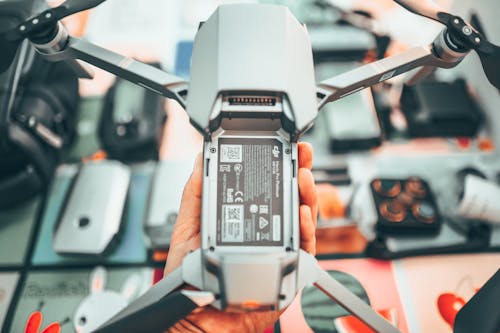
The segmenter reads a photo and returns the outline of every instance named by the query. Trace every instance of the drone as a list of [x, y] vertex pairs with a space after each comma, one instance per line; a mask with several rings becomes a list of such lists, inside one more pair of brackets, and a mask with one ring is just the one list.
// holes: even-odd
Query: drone
[[[413, 0], [394, 0], [399, 4], [414, 13], [442, 23], [445, 27], [430, 45], [412, 48], [402, 53], [367, 64], [316, 84], [314, 76], [312, 52], [306, 28], [283, 6], [256, 4], [222, 4], [200, 27], [196, 35], [193, 50], [190, 82], [128, 57], [123, 56], [69, 35], [60, 20], [68, 16], [101, 4], [105, 0], [68, 0], [60, 6], [46, 10], [0, 34], [0, 73], [6, 70], [15, 59], [18, 48], [26, 38], [47, 61], [65, 61], [83, 78], [92, 78], [92, 71], [83, 62], [94, 65], [161, 95], [175, 100], [186, 110], [192, 125], [204, 136], [201, 247], [185, 256], [182, 265], [100, 327], [94, 332], [158, 332], [166, 330], [197, 308], [210, 305], [220, 310], [236, 312], [278, 310], [286, 308], [304, 286], [314, 285], [375, 331], [385, 333], [400, 332], [345, 287], [320, 268], [314, 257], [300, 249], [298, 206], [299, 199], [297, 179], [298, 166], [297, 143], [302, 134], [311, 127], [320, 109], [327, 104], [416, 68], [452, 68], [458, 64], [473, 50], [478, 54], [485, 74], [492, 85], [500, 90], [500, 47], [493, 44], [460, 17], [447, 13], [431, 1]], [[183, 289], [184, 284], [193, 286], [199, 290]]]

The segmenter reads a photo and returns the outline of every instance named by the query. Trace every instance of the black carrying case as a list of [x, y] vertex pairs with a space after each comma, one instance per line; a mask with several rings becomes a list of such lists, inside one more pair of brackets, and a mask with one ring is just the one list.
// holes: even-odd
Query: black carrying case
[[[22, 202], [45, 189], [51, 179], [58, 161], [61, 150], [68, 146], [74, 138], [76, 115], [79, 99], [77, 77], [65, 63], [50, 63], [41, 58], [26, 40], [22, 45], [13, 63], [6, 72], [0, 75], [0, 209], [7, 208]], [[40, 6], [41, 1], [25, 0], [21, 1], [0, 1], [0, 31], [4, 31], [14, 26], [29, 16], [33, 8]], [[54, 147], [41, 137], [33, 127], [33, 120], [62, 139], [62, 147]]]

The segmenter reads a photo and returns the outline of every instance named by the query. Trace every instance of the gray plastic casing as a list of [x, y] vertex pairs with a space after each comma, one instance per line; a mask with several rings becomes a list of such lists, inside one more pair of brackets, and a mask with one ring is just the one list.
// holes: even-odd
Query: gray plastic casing
[[181, 202], [182, 193], [192, 171], [192, 161], [183, 161], [163, 160], [158, 163], [152, 182], [151, 191], [148, 202], [148, 212], [143, 227], [147, 246], [151, 249], [167, 249], [170, 244], [171, 236]]
[[[311, 45], [305, 26], [301, 25], [285, 6], [251, 4], [221, 5], [201, 27], [195, 39], [192, 59], [191, 80], [187, 102], [187, 110], [192, 122], [205, 136], [201, 239], [203, 276], [193, 284], [220, 296], [213, 304], [217, 308], [233, 311], [281, 309], [291, 303], [299, 289], [297, 271], [300, 238], [298, 213], [299, 203], [297, 176], [298, 169], [297, 146], [296, 140], [303, 131], [307, 130], [317, 116], [318, 108]], [[218, 141], [222, 138], [266, 138], [279, 140], [283, 146], [282, 162], [283, 170], [283, 244], [279, 246], [227, 245], [217, 244], [217, 207], [222, 204], [218, 201]], [[277, 102], [275, 106], [228, 105], [226, 96], [276, 96]], [[278, 117], [269, 117], [272, 112]], [[284, 126], [285, 119], [289, 126]]]
[[255, 4], [231, 4], [220, 6], [201, 27], [195, 38], [191, 69], [191, 79], [187, 101], [187, 111], [194, 125], [206, 132], [210, 132], [210, 122], [219, 115], [220, 110], [214, 107], [217, 99], [223, 92], [267, 92], [283, 94], [290, 104], [296, 131], [301, 132], [307, 129], [317, 116], [318, 109], [311, 44], [305, 26], [301, 25], [286, 7], [282, 6]]
[[[91, 162], [83, 164], [76, 178], [67, 202], [53, 236], [53, 247], [56, 253], [64, 254], [102, 255], [120, 230], [131, 174], [129, 167], [117, 161], [107, 161]], [[80, 225], [79, 221], [84, 218], [88, 220], [88, 225]]]

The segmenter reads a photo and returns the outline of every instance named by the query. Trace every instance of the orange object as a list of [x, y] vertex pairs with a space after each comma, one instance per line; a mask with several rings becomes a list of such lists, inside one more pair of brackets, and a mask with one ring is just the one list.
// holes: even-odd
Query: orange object
[[421, 179], [417, 177], [410, 177], [407, 181], [405, 185], [405, 191], [409, 193], [413, 196], [420, 199], [424, 198], [427, 193], [426, 194], [426, 189]]
[[260, 302], [253, 300], [248, 300], [243, 302], [242, 303], [242, 307], [247, 310], [255, 310], [259, 308], [260, 306]]
[[[344, 333], [371, 333], [375, 332], [355, 316], [350, 315], [350, 316], [341, 317], [334, 320], [335, 326], [339, 332]], [[377, 311], [379, 314], [396, 327], [398, 323], [396, 309], [388, 309], [386, 310]]]
[[82, 162], [84, 163], [92, 161], [99, 161], [104, 160], [107, 158], [107, 154], [106, 152], [102, 150], [99, 150], [92, 155], [85, 157], [82, 158]]
[[373, 50], [369, 50], [366, 54], [365, 58], [363, 60], [363, 64], [367, 64], [373, 62], [377, 60], [377, 53]]
[[320, 217], [325, 219], [337, 217], [344, 217], [346, 214], [346, 208], [344, 203], [340, 197], [339, 193], [336, 187], [330, 184], [318, 184], [317, 187], [318, 199], [319, 213]]
[[479, 150], [483, 151], [487, 151], [489, 152], [494, 150], [495, 148], [494, 144], [491, 139], [487, 138], [479, 138], [478, 141], [478, 146]]
[[64, 19], [63, 20], [64, 23], [66, 27], [70, 33], [71, 34], [76, 37], [80, 37], [84, 36], [85, 31], [89, 16], [90, 10], [85, 10], [87, 11], [80, 12]]
[[31, 313], [26, 323], [25, 329], [25, 333], [38, 333], [40, 327], [43, 319], [43, 315], [40, 311], [36, 311], [32, 313]]
[[61, 331], [61, 325], [59, 323], [55, 322], [53, 323], [52, 323], [44, 329], [41, 333], [60, 333]]
[[[76, 37], [83, 37], [88, 20], [90, 10], [85, 10], [85, 11], [74, 14], [63, 19], [62, 21], [64, 25], [70, 34]], [[65, 0], [48, 0], [48, 4], [53, 8], [58, 6], [62, 4]]]
[[377, 179], [373, 181], [373, 189], [379, 194], [386, 197], [394, 197], [400, 193], [401, 191], [401, 183], [398, 181], [393, 182], [391, 187], [388, 189], [384, 188], [384, 186], [382, 186], [382, 180], [378, 179]]
[[153, 252], [152, 257], [153, 261], [158, 262], [165, 262], [167, 258], [168, 254], [168, 251], [164, 250], [165, 251], [158, 250]]
[[358, 253], [363, 252], [367, 245], [367, 241], [359, 231], [357, 226], [349, 226], [347, 227], [325, 228], [317, 229], [316, 234], [316, 250], [317, 254], [347, 253]]
[[[41, 312], [39, 311], [33, 311], [35, 312], [31, 313], [26, 323], [25, 329], [24, 333], [38, 333], [41, 326], [43, 320], [43, 316]], [[61, 329], [61, 325], [57, 322], [52, 322], [54, 323], [49, 324], [46, 328], [41, 331], [41, 333], [60, 333]]]

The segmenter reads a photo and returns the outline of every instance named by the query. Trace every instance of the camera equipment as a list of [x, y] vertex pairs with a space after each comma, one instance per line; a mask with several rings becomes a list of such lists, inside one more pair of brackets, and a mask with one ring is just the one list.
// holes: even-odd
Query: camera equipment
[[[0, 74], [0, 153], [2, 157], [0, 161], [0, 208], [10, 207], [27, 199], [45, 188], [52, 176], [59, 157], [59, 152], [72, 141], [75, 128], [75, 114], [79, 101], [77, 76], [72, 73], [66, 64], [49, 62], [39, 55], [28, 42], [19, 44], [20, 50], [10, 61], [14, 63], [1, 64], [5, 71]], [[38, 1], [24, 0], [20, 1], [0, 1], [0, 32], [8, 27], [12, 28], [27, 17]], [[2, 44], [1, 59], [11, 51]]]
[[[125, 80], [118, 78], [105, 96], [103, 109], [99, 125], [99, 138], [109, 158], [125, 161], [132, 161], [153, 159], [158, 160], [159, 143], [161, 139], [166, 118], [164, 106], [164, 99], [158, 94]], [[151, 64], [159, 68], [159, 64]]]

